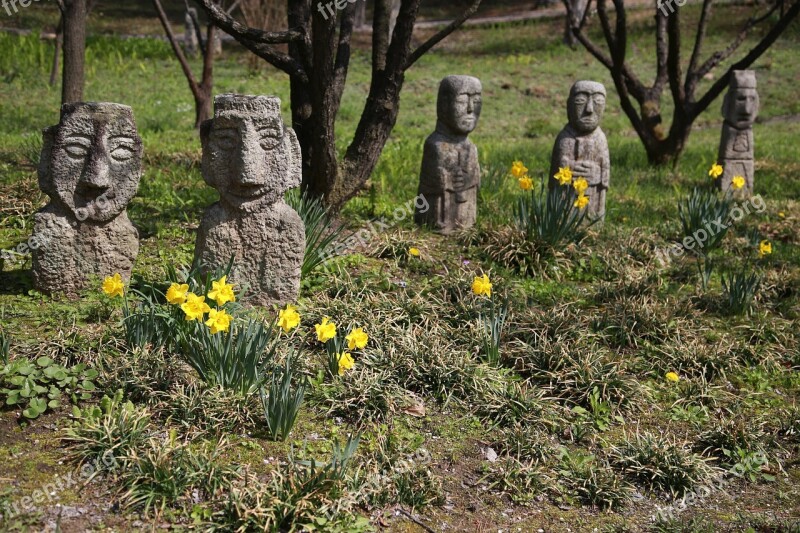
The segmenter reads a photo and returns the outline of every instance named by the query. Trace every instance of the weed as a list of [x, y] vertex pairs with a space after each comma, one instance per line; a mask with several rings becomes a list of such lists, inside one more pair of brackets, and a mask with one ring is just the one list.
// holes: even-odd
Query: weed
[[5, 398], [5, 404], [10, 406], [19, 405], [24, 407], [22, 413], [27, 419], [35, 419], [48, 410], [58, 408], [61, 404], [62, 397], [66, 395], [74, 403], [90, 399], [96, 387], [93, 381], [98, 375], [97, 371], [82, 364], [67, 368], [57, 364], [50, 357], [40, 357], [34, 363], [24, 358], [19, 358], [0, 369], [0, 383], [3, 387], [0, 392]]
[[301, 193], [297, 190], [292, 190], [286, 196], [287, 202], [300, 216], [304, 223], [305, 231], [305, 251], [303, 263], [301, 267], [301, 279], [306, 279], [314, 270], [328, 259], [333, 245], [344, 233], [345, 225], [335, 225], [333, 220], [321, 199], [312, 197], [305, 192]]
[[81, 410], [74, 406], [72, 424], [66, 429], [63, 438], [68, 450], [68, 457], [75, 462], [82, 464], [92, 463], [105, 465], [106, 471], [125, 467], [131, 452], [142, 446], [150, 431], [150, 415], [146, 409], [137, 408], [129, 401], [123, 402], [122, 391], [117, 391], [113, 397], [104, 396], [99, 405]]
[[646, 432], [642, 434], [637, 433], [633, 438], [626, 437], [621, 444], [610, 448], [609, 455], [612, 464], [627, 477], [643, 484], [651, 489], [665, 491], [676, 497], [682, 497], [710, 476], [713, 470], [704, 459], [688, 450], [685, 446], [663, 436]]
[[599, 463], [594, 455], [577, 451], [571, 452], [563, 447], [559, 454], [559, 467], [560, 489], [562, 496], [569, 500], [574, 498], [583, 503], [596, 506], [605, 509], [616, 509], [622, 506], [630, 496], [633, 488], [606, 465]]

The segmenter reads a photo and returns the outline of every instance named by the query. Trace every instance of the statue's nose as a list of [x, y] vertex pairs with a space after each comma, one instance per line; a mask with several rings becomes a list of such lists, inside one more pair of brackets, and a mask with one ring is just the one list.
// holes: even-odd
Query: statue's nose
[[110, 177], [110, 171], [109, 156], [106, 145], [101, 142], [93, 147], [93, 153], [90, 160], [90, 163], [85, 169], [81, 176], [80, 183], [85, 186], [98, 189], [105, 189], [109, 188], [111, 184]]
[[594, 106], [593, 102], [590, 98], [586, 104], [585, 113], [586, 114], [593, 114], [594, 112]]
[[238, 182], [244, 185], [258, 185], [262, 184], [261, 176], [263, 173], [264, 162], [263, 153], [258, 143], [244, 139], [239, 150], [237, 165], [237, 176]]

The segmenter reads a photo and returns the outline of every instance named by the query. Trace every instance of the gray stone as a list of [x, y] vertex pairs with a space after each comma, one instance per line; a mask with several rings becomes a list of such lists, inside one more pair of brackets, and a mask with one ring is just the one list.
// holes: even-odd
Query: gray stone
[[125, 280], [129, 280], [139, 247], [138, 233], [128, 218], [126, 208], [136, 193], [142, 173], [142, 142], [137, 132], [131, 108], [113, 103], [75, 103], [62, 106], [60, 123], [45, 130], [42, 153], [38, 171], [40, 188], [50, 197], [50, 202], [35, 215], [34, 237], [41, 244], [32, 253], [34, 287], [45, 293], [63, 293], [74, 296], [84, 289], [92, 276], [103, 277], [119, 273]]
[[573, 198], [575, 193], [571, 185], [562, 186], [555, 177], [560, 168], [569, 167], [573, 173], [573, 179], [584, 178], [588, 181], [589, 187], [585, 194], [588, 198], [587, 217], [591, 220], [603, 220], [605, 216], [606, 193], [610, 180], [610, 163], [608, 146], [606, 136], [599, 126], [602, 119], [606, 103], [606, 90], [602, 84], [592, 81], [578, 81], [571, 88], [567, 106], [568, 122], [556, 139], [551, 158], [549, 189], [551, 193], [563, 192], [568, 188]]
[[759, 111], [759, 96], [756, 89], [756, 79], [755, 72], [751, 70], [734, 71], [730, 81], [729, 90], [724, 99], [722, 107], [722, 112], [724, 119], [718, 156], [718, 163], [723, 166], [723, 174], [716, 181], [718, 187], [725, 191], [731, 189], [731, 183], [734, 176], [744, 176], [746, 185], [742, 190], [741, 195], [750, 195], [753, 191], [754, 169], [754, 143], [752, 127]]
[[302, 176], [300, 147], [294, 131], [284, 125], [281, 115], [281, 100], [275, 97], [225, 94], [215, 97], [215, 117], [201, 125], [201, 140], [203, 149], [202, 170], [204, 181], [220, 192], [220, 201], [207, 208], [198, 232], [195, 257], [208, 270], [224, 267], [233, 257], [234, 261], [230, 280], [247, 291], [245, 301], [255, 305], [287, 302], [298, 298], [300, 282], [300, 272], [305, 250], [305, 229], [301, 218], [283, 199], [287, 191], [300, 185]]
[[468, 76], [448, 76], [441, 82], [438, 96], [437, 109], [438, 118], [436, 130], [425, 142], [419, 185], [419, 194], [425, 197], [428, 207], [423, 211], [418, 207], [415, 214], [417, 224], [429, 226], [442, 233], [448, 233], [475, 225], [477, 213], [477, 195], [480, 184], [480, 170], [477, 147], [468, 139], [468, 135], [477, 127], [482, 107], [482, 87], [479, 79]]

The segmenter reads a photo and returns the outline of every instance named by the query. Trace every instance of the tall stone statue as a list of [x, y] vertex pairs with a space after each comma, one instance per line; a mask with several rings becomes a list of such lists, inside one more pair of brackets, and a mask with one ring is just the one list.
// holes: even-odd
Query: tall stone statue
[[126, 208], [136, 193], [142, 173], [142, 142], [137, 132], [131, 107], [112, 103], [75, 103], [62, 106], [60, 123], [45, 130], [38, 174], [40, 187], [50, 198], [50, 202], [35, 215], [34, 234], [43, 245], [32, 251], [33, 279], [36, 289], [46, 293], [63, 293], [73, 296], [85, 289], [90, 278], [95, 276], [100, 278], [118, 273], [128, 281], [139, 249], [138, 233], [127, 216]]
[[610, 176], [610, 163], [608, 146], [606, 136], [599, 126], [602, 119], [606, 103], [606, 90], [602, 84], [592, 81], [578, 81], [571, 88], [567, 106], [568, 122], [556, 139], [551, 158], [549, 188], [552, 193], [565, 189], [554, 176], [558, 173], [560, 168], [570, 167], [575, 179], [583, 177], [588, 181], [588, 189], [584, 192], [589, 202], [587, 206], [587, 218], [591, 220], [602, 220], [605, 216], [606, 192], [609, 186]]
[[232, 257], [234, 261], [230, 279], [246, 291], [246, 300], [254, 306], [296, 300], [300, 286], [300, 272], [305, 250], [305, 227], [300, 217], [284, 200], [284, 194], [301, 183], [301, 150], [294, 131], [284, 125], [281, 114], [281, 100], [275, 97], [225, 94], [215, 97], [215, 117], [201, 125], [202, 159], [202, 172], [205, 182], [219, 191], [220, 201], [207, 208], [198, 233], [195, 256], [207, 269], [225, 267]]
[[482, 87], [479, 79], [468, 76], [448, 76], [440, 84], [437, 106], [438, 121], [436, 131], [427, 138], [424, 148], [419, 187], [419, 194], [424, 196], [430, 208], [423, 211], [418, 208], [415, 214], [417, 224], [430, 226], [443, 233], [468, 228], [475, 224], [477, 212], [477, 194], [480, 183], [480, 171], [477, 148], [467, 137], [477, 126], [482, 106]]
[[752, 194], [753, 190], [754, 170], [754, 142], [752, 128], [759, 110], [759, 98], [756, 88], [756, 81], [755, 72], [751, 70], [733, 71], [728, 92], [724, 98], [722, 109], [724, 119], [718, 157], [718, 163], [723, 166], [723, 174], [717, 181], [717, 186], [723, 190], [730, 190], [733, 177], [742, 176], [745, 180], [745, 186], [744, 190], [746, 195]]

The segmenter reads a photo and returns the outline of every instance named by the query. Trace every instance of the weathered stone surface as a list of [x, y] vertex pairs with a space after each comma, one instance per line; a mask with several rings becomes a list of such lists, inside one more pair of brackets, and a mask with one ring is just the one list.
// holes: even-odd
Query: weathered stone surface
[[467, 137], [477, 126], [482, 106], [482, 87], [479, 79], [468, 76], [448, 76], [440, 84], [437, 106], [438, 120], [435, 132], [427, 138], [424, 148], [419, 187], [419, 194], [424, 196], [430, 208], [423, 210], [417, 208], [415, 215], [416, 224], [429, 226], [443, 233], [469, 228], [475, 224], [477, 212], [477, 195], [480, 182], [480, 171], [477, 148]]
[[125, 209], [136, 193], [141, 176], [142, 142], [137, 132], [131, 108], [113, 103], [77, 103], [62, 106], [60, 123], [44, 131], [44, 139], [38, 174], [40, 187], [50, 198], [50, 202], [35, 215], [34, 236], [41, 245], [32, 252], [34, 286], [42, 292], [75, 295], [85, 288], [91, 276], [103, 277], [119, 273], [128, 281], [139, 249], [138, 233], [128, 218]]
[[215, 117], [203, 124], [201, 130], [203, 153], [202, 169], [204, 180], [220, 192], [220, 200], [207, 209], [198, 232], [195, 256], [208, 270], [225, 266], [233, 256], [234, 266], [229, 279], [246, 290], [245, 300], [251, 304], [263, 305], [294, 300], [299, 295], [300, 272], [305, 250], [305, 228], [300, 216], [284, 202], [284, 195], [288, 190], [299, 186], [301, 181], [301, 151], [294, 131], [284, 125], [281, 115], [281, 100], [275, 97], [234, 95], [227, 94], [215, 97]]
[[[586, 218], [603, 220], [605, 215], [606, 192], [610, 181], [610, 161], [606, 136], [599, 126], [602, 119], [606, 103], [606, 89], [601, 83], [590, 81], [578, 81], [572, 86], [568, 100], [568, 123], [562, 130], [556, 139], [551, 158], [549, 189], [551, 193], [563, 192], [566, 186], [562, 186], [554, 177], [562, 167], [569, 167], [572, 171], [575, 179], [582, 177], [587, 180], [589, 187], [585, 194], [589, 200]], [[575, 194], [570, 185], [570, 194]]]
[[738, 176], [744, 177], [746, 185], [742, 190], [742, 195], [749, 195], [753, 193], [754, 171], [754, 143], [752, 127], [758, 114], [759, 106], [759, 97], [757, 92], [755, 72], [751, 70], [733, 71], [728, 92], [724, 98], [722, 112], [724, 119], [718, 157], [718, 163], [723, 166], [723, 174], [716, 182], [718, 187], [725, 191], [730, 190], [733, 177]]

